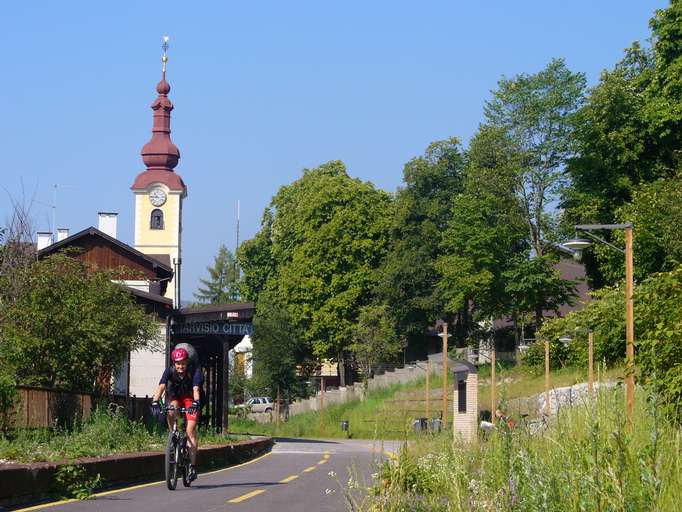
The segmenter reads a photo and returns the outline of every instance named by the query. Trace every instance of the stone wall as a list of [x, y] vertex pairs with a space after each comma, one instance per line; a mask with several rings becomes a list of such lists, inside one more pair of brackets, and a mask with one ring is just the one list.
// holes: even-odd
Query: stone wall
[[[428, 362], [425, 360], [407, 364], [402, 368], [394, 368], [372, 378], [368, 382], [368, 390], [373, 391], [391, 386], [395, 384], [405, 384], [425, 376]], [[365, 392], [363, 383], [356, 383], [352, 385], [331, 390], [325, 391], [324, 402], [324, 407], [333, 404], [343, 403], [354, 400], [364, 400]], [[305, 400], [300, 400], [290, 404], [288, 415], [292, 416], [306, 412], [320, 410], [321, 394], [318, 390], [316, 395]], [[442, 370], [441, 363], [433, 358], [440, 358], [440, 353], [428, 357], [432, 360], [430, 364], [432, 373], [440, 374]], [[259, 417], [254, 420], [259, 421]]]

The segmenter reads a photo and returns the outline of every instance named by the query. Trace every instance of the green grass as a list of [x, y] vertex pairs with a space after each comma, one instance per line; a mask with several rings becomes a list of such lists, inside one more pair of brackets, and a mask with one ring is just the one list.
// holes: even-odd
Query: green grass
[[395, 512], [402, 511], [504, 511], [538, 510], [565, 511], [609, 511], [613, 510], [652, 511], [677, 510], [682, 499], [682, 432], [674, 422], [662, 416], [656, 397], [638, 388], [633, 427], [629, 430], [624, 421], [624, 396], [621, 388], [602, 393], [594, 402], [563, 409], [544, 431], [533, 435], [521, 424], [511, 430], [502, 424], [490, 435], [470, 444], [455, 442], [450, 435], [422, 439], [404, 446], [395, 463], [386, 463], [369, 486], [368, 498], [354, 506], [354, 510]]
[[[283, 437], [342, 438], [347, 436], [341, 429], [341, 423], [344, 419], [349, 421], [351, 437], [363, 439], [401, 439], [411, 436], [411, 417], [400, 411], [384, 410], [385, 401], [394, 397], [397, 392], [418, 392], [423, 389], [425, 379], [421, 378], [410, 383], [393, 385], [382, 389], [370, 392], [364, 401], [352, 401], [341, 404], [335, 404], [325, 408], [320, 418], [320, 412], [312, 411], [290, 417], [288, 422], [282, 422], [277, 430], [275, 423], [259, 424], [253, 421], [230, 417], [229, 428], [231, 433], [263, 434]], [[434, 386], [440, 386], [440, 379], [434, 376], [430, 379]]]
[[[67, 461], [83, 457], [100, 457], [116, 453], [150, 451], [164, 451], [167, 433], [160, 428], [150, 433], [142, 423], [128, 420], [125, 415], [111, 411], [105, 407], [94, 411], [88, 420], [71, 431], [48, 429], [18, 429], [0, 436], [0, 460], [21, 462], [58, 461]], [[237, 437], [209, 432], [200, 432], [200, 445], [227, 443]]]
[[[291, 437], [320, 437], [341, 438], [347, 436], [341, 430], [341, 421], [349, 420], [351, 437], [365, 439], [410, 439], [414, 437], [411, 424], [415, 417], [424, 415], [425, 378], [420, 378], [410, 383], [392, 386], [369, 393], [365, 401], [353, 401], [329, 406], [325, 410], [321, 419], [318, 411], [307, 412], [292, 417], [277, 429], [275, 424], [263, 424], [235, 417], [230, 417], [229, 428], [231, 432]], [[519, 399], [539, 394], [544, 390], [544, 375], [532, 375], [526, 367], [504, 364], [498, 366], [497, 377], [498, 382], [497, 391], [498, 402], [502, 402], [513, 412], [528, 412]], [[554, 387], [567, 386], [588, 380], [586, 370], [570, 368], [552, 371], [550, 384]], [[478, 389], [479, 411], [490, 409], [490, 365], [481, 365], [478, 371], [479, 384]], [[608, 380], [622, 379], [623, 373], [622, 367], [596, 372], [595, 379]], [[391, 400], [409, 395], [420, 402], [405, 410], [398, 404], [391, 404]], [[437, 393], [442, 387], [441, 375], [432, 374], [430, 380], [431, 393]], [[431, 397], [431, 417], [438, 416], [441, 400]], [[449, 388], [452, 393], [452, 380]]]

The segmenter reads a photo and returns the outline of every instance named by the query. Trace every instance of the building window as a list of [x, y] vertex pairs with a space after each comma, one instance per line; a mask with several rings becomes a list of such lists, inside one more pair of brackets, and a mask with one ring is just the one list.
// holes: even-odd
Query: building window
[[458, 413], [467, 413], [466, 388], [466, 380], [458, 380], [457, 384], [458, 398]]
[[164, 230], [164, 224], [163, 211], [160, 209], [154, 209], [151, 213], [150, 225], [150, 229], [155, 230]]

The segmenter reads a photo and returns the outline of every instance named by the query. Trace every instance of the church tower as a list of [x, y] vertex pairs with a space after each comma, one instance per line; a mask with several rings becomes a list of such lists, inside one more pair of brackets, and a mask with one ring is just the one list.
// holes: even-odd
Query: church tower
[[173, 279], [167, 286], [165, 296], [172, 299], [177, 307], [176, 286], [179, 291], [182, 230], [182, 204], [187, 195], [187, 188], [182, 179], [174, 170], [178, 163], [180, 156], [179, 151], [170, 138], [170, 121], [173, 105], [168, 96], [170, 86], [166, 79], [166, 73], [168, 38], [164, 38], [162, 63], [162, 78], [156, 87], [158, 96], [151, 106], [153, 113], [152, 139], [143, 146], [141, 153], [146, 169], [137, 176], [131, 188], [135, 198], [135, 216], [134, 247], [141, 252], [151, 255], [167, 263], [176, 270]]

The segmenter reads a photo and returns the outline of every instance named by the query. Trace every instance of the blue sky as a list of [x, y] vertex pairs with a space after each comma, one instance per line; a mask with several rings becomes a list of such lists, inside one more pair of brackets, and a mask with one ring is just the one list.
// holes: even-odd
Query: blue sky
[[132, 243], [133, 201], [130, 184], [144, 167], [138, 152], [151, 135], [151, 104], [160, 75], [161, 35], [171, 36], [168, 74], [173, 104], [173, 140], [182, 153], [177, 169], [190, 189], [184, 212], [183, 297], [189, 299], [222, 242], [235, 249], [236, 200], [241, 200], [241, 239], [251, 238], [259, 228], [262, 211], [279, 187], [300, 177], [301, 170], [336, 158], [345, 161], [350, 174], [391, 192], [401, 185], [403, 163], [420, 154], [431, 141], [457, 136], [466, 142], [481, 122], [483, 104], [501, 76], [538, 72], [552, 57], [563, 57], [572, 70], [585, 72], [591, 85], [597, 82], [601, 70], [612, 67], [632, 41], [649, 38], [648, 21], [655, 10], [668, 4], [661, 0], [536, 0], [472, 2], [454, 0], [437, 2], [377, 1], [318, 2], [205, 2], [110, 2], [40, 1], [4, 3], [0, 19], [0, 46], [3, 50], [0, 86], [0, 143], [1, 159], [0, 224], [9, 213], [8, 196], [34, 198], [33, 212], [38, 230], [50, 229], [53, 184], [64, 185], [58, 195], [57, 224], [74, 232], [97, 223], [97, 211], [119, 211], [119, 239]]

